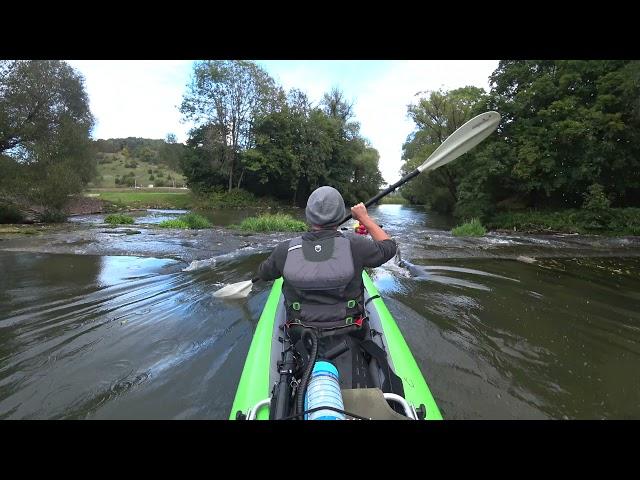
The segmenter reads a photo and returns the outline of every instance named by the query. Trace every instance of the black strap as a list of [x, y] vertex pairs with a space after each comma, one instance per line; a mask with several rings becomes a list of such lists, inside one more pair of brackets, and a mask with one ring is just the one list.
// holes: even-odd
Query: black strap
[[381, 347], [371, 340], [367, 339], [359, 343], [360, 347], [377, 361], [379, 366], [385, 373], [385, 379], [382, 386], [383, 392], [395, 393], [404, 397], [404, 390], [401, 378], [394, 373], [388, 362], [386, 352]]
[[314, 325], [309, 325], [297, 322], [287, 323], [287, 328], [291, 329], [300, 328], [302, 332], [306, 329], [314, 331], [317, 337], [320, 338], [342, 335], [359, 331], [363, 328], [357, 324], [346, 325], [343, 323], [340, 325], [329, 328], [323, 326], [319, 327]]
[[380, 298], [382, 297], [379, 295], [374, 295], [370, 297], [365, 301], [364, 305], [365, 309], [369, 302], [370, 302], [375, 299]]
[[[318, 331], [327, 330], [332, 330], [346, 328], [353, 326], [359, 328], [359, 325], [356, 325], [358, 319], [367, 320], [365, 305], [367, 304], [362, 304], [359, 299], [355, 299], [355, 307], [346, 307], [346, 315], [344, 319], [334, 321], [312, 322], [305, 322], [302, 317], [302, 306], [301, 302], [292, 302], [286, 305], [287, 321], [287, 325], [300, 325], [304, 327], [317, 329]], [[297, 304], [298, 309], [294, 309], [294, 304]]]

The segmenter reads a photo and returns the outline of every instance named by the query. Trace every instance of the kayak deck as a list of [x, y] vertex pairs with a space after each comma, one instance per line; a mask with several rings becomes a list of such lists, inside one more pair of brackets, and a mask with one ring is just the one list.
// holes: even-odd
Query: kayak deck
[[[395, 412], [402, 411], [406, 417], [433, 420], [443, 419], [440, 412], [413, 356], [405, 340], [368, 274], [363, 272], [365, 295], [366, 306], [370, 327], [374, 334], [371, 339], [387, 353], [387, 360], [392, 370], [400, 379], [402, 383], [403, 395], [382, 391], [378, 388], [368, 388], [367, 381], [356, 379], [355, 372], [360, 370], [357, 366], [353, 368], [354, 375], [353, 386], [348, 372], [344, 380], [349, 388], [342, 387], [345, 401], [345, 410], [354, 413], [372, 411], [377, 412], [369, 418], [399, 419], [403, 416]], [[282, 335], [279, 329], [286, 315], [282, 291], [282, 277], [275, 281], [257, 326], [245, 363], [231, 411], [230, 419], [244, 418], [269, 419], [269, 401], [272, 389], [279, 377], [277, 362], [281, 359], [282, 345], [279, 339]], [[343, 360], [343, 364], [347, 365], [352, 360]], [[361, 405], [371, 405], [370, 410], [366, 409]], [[393, 404], [396, 408], [391, 410], [389, 403]], [[389, 410], [384, 414], [385, 406]]]

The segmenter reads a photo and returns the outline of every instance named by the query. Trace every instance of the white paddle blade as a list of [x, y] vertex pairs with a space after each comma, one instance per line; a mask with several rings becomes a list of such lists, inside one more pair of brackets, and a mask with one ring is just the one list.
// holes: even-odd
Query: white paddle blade
[[213, 293], [213, 296], [219, 298], [235, 299], [246, 298], [251, 291], [253, 283], [250, 279], [249, 281], [240, 282], [232, 284], [225, 286]]
[[501, 118], [499, 113], [491, 111], [479, 115], [473, 118], [460, 127], [445, 140], [429, 157], [418, 169], [421, 173], [425, 170], [433, 170], [459, 157], [477, 145], [490, 135], [497, 127]]

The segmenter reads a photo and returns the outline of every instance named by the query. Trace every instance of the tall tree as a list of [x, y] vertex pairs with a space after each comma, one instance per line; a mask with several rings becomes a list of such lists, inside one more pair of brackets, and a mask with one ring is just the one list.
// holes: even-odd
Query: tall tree
[[321, 104], [326, 114], [330, 117], [340, 119], [345, 124], [354, 116], [353, 109], [353, 103], [346, 100], [344, 93], [337, 87], [333, 87], [330, 92], [324, 94]]
[[225, 185], [228, 181], [228, 176], [224, 172], [224, 160], [230, 156], [227, 151], [230, 147], [220, 141], [220, 134], [214, 125], [205, 124], [191, 130], [186, 143], [187, 150], [180, 158], [180, 166], [183, 173], [187, 178], [189, 186], [196, 192], [203, 192], [217, 186]]
[[504, 115], [504, 137], [509, 148], [503, 162], [509, 163], [509, 169], [517, 184], [517, 192], [529, 205], [558, 207], [576, 207], [582, 204], [584, 193], [595, 183], [603, 185], [606, 192], [618, 205], [627, 204], [640, 192], [640, 124], [639, 120], [640, 76], [640, 62], [619, 60], [581, 60], [577, 61], [502, 61], [491, 77], [493, 105]]
[[319, 107], [313, 107], [304, 94], [296, 90], [290, 91], [280, 109], [257, 119], [256, 127], [256, 146], [246, 152], [245, 163], [249, 171], [247, 185], [253, 191], [260, 194], [273, 194], [304, 206], [311, 191], [321, 185], [330, 185], [340, 190], [347, 203], [354, 203], [374, 194], [378, 191], [382, 178], [378, 168], [378, 152], [359, 136], [357, 122], [351, 121], [350, 106], [345, 103], [341, 92], [335, 89], [325, 96]]
[[[408, 116], [416, 123], [416, 131], [411, 134], [403, 147], [403, 159], [405, 163], [402, 168], [403, 175], [419, 166], [444, 140], [462, 125], [477, 114], [478, 107], [486, 96], [483, 89], [471, 86], [448, 91], [434, 91], [419, 99], [417, 103], [408, 106]], [[431, 172], [408, 184], [402, 188], [402, 194], [413, 203], [425, 204], [437, 211], [450, 214], [453, 210], [457, 199], [457, 186], [465, 170], [465, 164], [469, 161], [470, 153], [464, 159]]]
[[96, 166], [89, 135], [94, 123], [84, 85], [84, 78], [65, 62], [49, 60], [41, 61], [12, 61], [2, 60], [0, 64], [0, 154], [5, 160], [1, 163], [13, 173], [8, 177], [0, 171], [0, 188], [6, 195], [21, 196], [45, 205], [48, 209], [60, 210], [70, 194], [79, 192], [95, 174]]
[[180, 109], [185, 118], [194, 121], [198, 126], [209, 125], [217, 135], [220, 147], [229, 147], [213, 149], [218, 153], [223, 155], [221, 162], [226, 167], [228, 174], [228, 190], [232, 190], [234, 177], [237, 172], [242, 152], [253, 145], [253, 128], [255, 117], [269, 111], [272, 104], [275, 88], [275, 83], [271, 77], [254, 62], [233, 60], [215, 61], [208, 60], [195, 63], [191, 82], [185, 95]]
[[[432, 205], [441, 201], [449, 189], [446, 204], [459, 217], [483, 216], [488, 217], [498, 210], [530, 207], [541, 208], [573, 208], [582, 206], [597, 193], [613, 206], [640, 205], [640, 62], [620, 60], [538, 61], [502, 61], [490, 77], [491, 89], [489, 95], [476, 98], [469, 106], [472, 114], [491, 109], [501, 113], [502, 119], [497, 132], [459, 161], [430, 173], [423, 182], [414, 182], [403, 189], [403, 194], [413, 201], [425, 200]], [[442, 121], [442, 98], [432, 95], [427, 103], [422, 102], [408, 111], [419, 127], [405, 145], [405, 172], [414, 167], [432, 150], [435, 141], [450, 133], [447, 126], [463, 122]]]

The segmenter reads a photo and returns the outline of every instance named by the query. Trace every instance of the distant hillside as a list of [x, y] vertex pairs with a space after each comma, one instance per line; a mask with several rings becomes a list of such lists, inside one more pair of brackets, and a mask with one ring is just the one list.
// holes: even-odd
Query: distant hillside
[[87, 186], [95, 188], [107, 188], [132, 186], [177, 187], [186, 186], [186, 180], [180, 169], [180, 159], [184, 153], [185, 146], [177, 143], [168, 143], [164, 140], [129, 137], [125, 139], [94, 140], [98, 172], [95, 180]]

